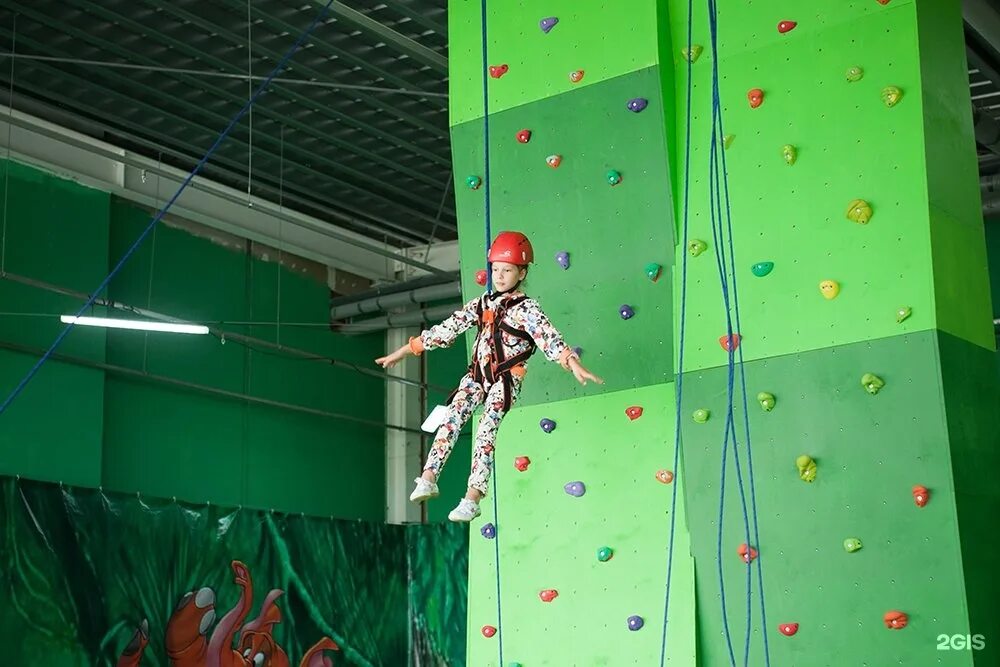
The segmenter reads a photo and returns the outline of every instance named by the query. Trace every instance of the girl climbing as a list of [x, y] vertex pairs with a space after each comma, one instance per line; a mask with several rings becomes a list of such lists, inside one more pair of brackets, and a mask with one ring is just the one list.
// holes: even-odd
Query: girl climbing
[[392, 367], [409, 354], [419, 355], [426, 350], [448, 347], [463, 333], [473, 326], [479, 325], [469, 369], [448, 401], [446, 416], [438, 430], [421, 477], [416, 479], [411, 501], [422, 502], [439, 494], [437, 480], [464, 425], [478, 406], [483, 405], [484, 411], [476, 433], [471, 472], [466, 495], [449, 515], [451, 521], [469, 522], [480, 515], [479, 501], [486, 495], [492, 470], [495, 438], [502, 419], [516, 401], [526, 372], [526, 362], [538, 347], [550, 361], [556, 361], [583, 385], [589, 380], [599, 384], [604, 382], [588, 371], [535, 301], [518, 289], [527, 274], [528, 264], [533, 263], [533, 250], [529, 240], [520, 232], [501, 232], [489, 249], [488, 260], [492, 265], [493, 291], [477, 297], [440, 324], [426, 330], [393, 353], [375, 360], [384, 368]]

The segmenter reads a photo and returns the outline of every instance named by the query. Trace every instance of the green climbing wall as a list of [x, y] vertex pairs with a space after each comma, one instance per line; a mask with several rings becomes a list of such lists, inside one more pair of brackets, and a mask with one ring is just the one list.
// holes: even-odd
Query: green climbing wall
[[[1000, 592], [984, 554], [995, 550], [996, 540], [983, 532], [1000, 505], [1000, 493], [981, 473], [1000, 464], [995, 412], [997, 392], [988, 284], [959, 4], [914, 0], [793, 3], [782, 0], [727, 4], [719, 10], [719, 70], [725, 132], [733, 138], [726, 152], [736, 264], [727, 281], [738, 288], [754, 472], [751, 490], [739, 368], [735, 368], [739, 464], [750, 517], [756, 499], [758, 531], [744, 529], [744, 510], [730, 438], [722, 505], [720, 499], [728, 381], [727, 354], [718, 341], [727, 327], [708, 204], [712, 58], [705, 7], [694, 16], [693, 41], [707, 48], [693, 66], [690, 235], [709, 244], [701, 256], [688, 256], [683, 412], [684, 479], [698, 594], [698, 648], [700, 665], [730, 665], [730, 643], [738, 664], [751, 628], [750, 664], [765, 664], [764, 631], [771, 664], [997, 665], [998, 615], [990, 603]], [[670, 0], [674, 46], [687, 44], [687, 2]], [[675, 47], [676, 104], [684, 108], [688, 66]], [[846, 218], [850, 201], [869, 201], [875, 214], [864, 226]], [[795, 463], [800, 454], [812, 457], [818, 466], [816, 482], [801, 481]], [[895, 609], [909, 614], [909, 625], [898, 632], [885, 628], [882, 615]], [[952, 635], [982, 635], [985, 647], [975, 650], [950, 643]], [[748, 569], [736, 551], [746, 541], [760, 549], [760, 558]], [[860, 384], [867, 371], [885, 380], [885, 388], [873, 397]], [[884, 105], [880, 93], [891, 84], [904, 92], [896, 106]], [[762, 390], [777, 396], [776, 409], [766, 413], [754, 398]], [[829, 301], [818, 290], [821, 280], [838, 281], [841, 293]], [[920, 509], [911, 494], [917, 483], [931, 490], [930, 502]], [[763, 105], [751, 109], [746, 93], [756, 87], [765, 92]], [[774, 262], [772, 273], [760, 278], [750, 269], [757, 262]], [[788, 166], [781, 153], [787, 143], [797, 148], [797, 161]], [[762, 577], [767, 626], [761, 627], [759, 573]], [[705, 425], [690, 418], [698, 407], [712, 412]], [[848, 554], [842, 541], [855, 536], [863, 549]], [[777, 627], [798, 622], [798, 633], [786, 638]], [[862, 67], [863, 79], [848, 81], [847, 70]], [[779, 21], [798, 22], [789, 33], [777, 31]], [[911, 307], [911, 317], [897, 323], [897, 310]], [[673, 128], [679, 144], [685, 137], [685, 124]]]
[[[528, 233], [537, 254], [525, 287], [606, 384], [580, 387], [566, 371], [535, 354], [519, 403], [505, 421], [496, 448], [499, 521], [492, 515], [492, 496], [483, 502], [484, 516], [473, 524], [470, 542], [469, 665], [498, 665], [502, 638], [504, 665], [600, 665], [647, 664], [660, 654], [672, 494], [683, 490], [657, 480], [657, 470], [674, 468], [672, 270], [675, 241], [667, 127], [674, 99], [660, 93], [674, 73], [658, 68], [657, 2], [649, 1], [594, 10], [566, 0], [550, 2], [541, 13], [527, 2], [499, 1], [489, 3], [490, 58], [511, 66], [503, 78], [490, 78], [491, 232], [513, 229]], [[452, 42], [451, 117], [464, 292], [469, 299], [482, 291], [474, 282], [475, 270], [485, 267], [485, 188], [466, 188], [467, 175], [485, 177], [480, 6], [476, 3], [452, 2], [449, 8]], [[679, 504], [675, 516], [675, 539], [667, 665], [694, 665], [694, 577], [683, 510]], [[502, 623], [497, 616], [497, 543], [500, 551]], [[581, 480], [588, 491], [580, 498], [569, 495], [563, 486]], [[650, 103], [642, 113], [630, 112], [626, 103], [640, 96]], [[550, 14], [560, 21], [547, 35], [537, 22]], [[496, 542], [479, 533], [484, 522], [497, 523]], [[651, 262], [663, 267], [658, 281], [649, 280], [645, 269]], [[519, 455], [532, 459], [528, 470], [520, 473], [512, 464]], [[538, 427], [543, 416], [558, 423], [550, 435]], [[544, 603], [538, 594], [545, 589], [558, 590], [558, 598]], [[597, 560], [602, 545], [615, 550], [610, 562]], [[624, 410], [638, 404], [645, 412], [631, 421]], [[643, 617], [645, 627], [629, 631], [630, 616]], [[485, 638], [482, 627], [500, 625], [503, 633]], [[612, 187], [606, 177], [611, 169], [620, 173], [622, 182]], [[555, 261], [559, 252], [569, 252], [568, 270]], [[584, 79], [573, 84], [569, 72], [584, 69]], [[517, 132], [531, 130], [529, 143], [517, 142]], [[618, 312], [625, 304], [635, 312], [627, 321]], [[546, 159], [554, 154], [562, 158], [556, 169]], [[466, 476], [467, 470], [448, 470], [444, 474]]]

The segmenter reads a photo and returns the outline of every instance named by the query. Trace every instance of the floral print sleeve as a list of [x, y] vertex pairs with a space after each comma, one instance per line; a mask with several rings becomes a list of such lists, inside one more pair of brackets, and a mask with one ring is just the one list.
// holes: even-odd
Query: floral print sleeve
[[518, 308], [512, 309], [511, 315], [517, 326], [527, 332], [548, 360], [558, 362], [566, 368], [569, 358], [579, 358], [565, 342], [562, 335], [552, 324], [535, 299], [526, 299]]
[[411, 341], [411, 349], [415, 346], [421, 351], [450, 347], [461, 334], [478, 324], [477, 307], [479, 296], [466, 304], [441, 323], [421, 332], [420, 337]]

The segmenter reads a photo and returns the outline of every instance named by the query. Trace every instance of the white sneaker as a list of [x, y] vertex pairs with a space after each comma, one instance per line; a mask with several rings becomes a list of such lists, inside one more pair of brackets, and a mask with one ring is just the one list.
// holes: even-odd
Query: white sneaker
[[430, 482], [422, 477], [418, 477], [415, 481], [416, 486], [410, 497], [410, 501], [418, 503], [439, 496], [439, 489], [437, 483]]
[[479, 504], [464, 497], [457, 507], [450, 512], [448, 516], [449, 520], [455, 522], [470, 522], [481, 515]]

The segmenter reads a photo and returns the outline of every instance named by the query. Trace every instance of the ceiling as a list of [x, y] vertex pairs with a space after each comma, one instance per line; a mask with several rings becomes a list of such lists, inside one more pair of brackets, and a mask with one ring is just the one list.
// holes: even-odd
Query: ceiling
[[[329, 13], [296, 56], [205, 168], [204, 176], [283, 205], [399, 249], [457, 238], [447, 111], [447, 0], [334, 0]], [[14, 107], [186, 171], [192, 168], [263, 79], [327, 2], [319, 0], [0, 0], [0, 49], [15, 56], [0, 60], [0, 101], [12, 98]], [[969, 56], [970, 86], [980, 117], [994, 122], [995, 139], [977, 125], [981, 174], [1000, 174], [1000, 15], [995, 0], [962, 0]]]

